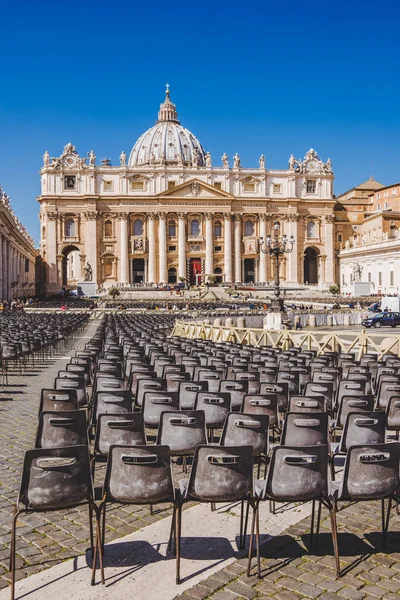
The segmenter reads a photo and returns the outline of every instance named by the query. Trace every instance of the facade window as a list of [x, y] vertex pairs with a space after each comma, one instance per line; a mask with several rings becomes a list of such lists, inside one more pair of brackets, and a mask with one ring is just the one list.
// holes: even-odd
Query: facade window
[[65, 233], [66, 237], [72, 237], [76, 236], [76, 225], [74, 219], [69, 219], [66, 221], [65, 228]]
[[385, 202], [384, 204], [384, 208], [387, 209], [389, 205], [388, 206], [388, 202]]
[[144, 182], [138, 181], [131, 181], [131, 190], [139, 190], [143, 191], [144, 189]]
[[67, 190], [74, 190], [76, 186], [76, 177], [74, 176], [65, 176], [64, 179], [64, 189]]
[[380, 211], [381, 209], [381, 205], [379, 204], [377, 204], [377, 211]]
[[392, 189], [392, 195], [396, 195], [396, 189]]
[[176, 237], [176, 222], [174, 221], [170, 221], [168, 227], [168, 233], [169, 237]]
[[112, 221], [110, 220], [106, 220], [104, 226], [104, 233], [105, 237], [112, 237]]
[[368, 282], [371, 282], [372, 280], [371, 272], [368, 272]]
[[134, 235], [143, 235], [143, 221], [139, 219], [138, 219], [134, 221], [133, 231]]
[[243, 187], [244, 192], [254, 192], [255, 190], [255, 184], [253, 183], [245, 183], [244, 182]]
[[46, 228], [44, 225], [42, 228], [42, 238], [45, 239], [46, 235]]
[[381, 194], [377, 193], [376, 198], [378, 201], [380, 199], [380, 195]]
[[314, 194], [316, 191], [316, 180], [307, 180], [306, 183], [306, 193], [309, 194]]
[[215, 246], [214, 249], [215, 252], [221, 252], [222, 250], [222, 246]]
[[345, 286], [345, 275], [346, 274], [342, 273], [342, 286]]
[[390, 286], [394, 286], [394, 271], [390, 271]]
[[28, 273], [29, 271], [29, 259], [27, 258], [25, 258], [25, 273]]
[[176, 181], [168, 181], [168, 190], [170, 190], [176, 187]]
[[221, 221], [216, 221], [214, 224], [214, 236], [217, 237], [221, 237], [222, 233], [222, 226]]
[[385, 191], [384, 193], [384, 197], [387, 197], [388, 195], [388, 191]]
[[200, 234], [200, 230], [199, 221], [196, 219], [195, 219], [191, 221], [190, 228], [190, 235], [195, 236], [201, 235]]
[[381, 286], [382, 286], [382, 272], [378, 272], [378, 285]]
[[338, 234], [337, 236], [337, 240], [338, 242], [342, 242], [342, 234]]
[[168, 251], [171, 252], [175, 252], [176, 250], [176, 246], [168, 246]]
[[282, 185], [280, 184], [273, 184], [273, 193], [276, 194], [281, 194], [282, 190]]
[[103, 183], [103, 187], [104, 191], [113, 191], [113, 182], [111, 181], [104, 181]]
[[249, 220], [245, 222], [244, 231], [244, 235], [247, 236], [252, 236], [254, 233], [254, 226], [252, 221]]
[[112, 277], [113, 265], [111, 261], [108, 261], [104, 263], [104, 277]]
[[316, 223], [313, 221], [309, 221], [307, 225], [307, 237], [310, 238], [316, 238]]
[[219, 190], [222, 190], [222, 182], [218, 182], [220, 181], [214, 183], [214, 187]]

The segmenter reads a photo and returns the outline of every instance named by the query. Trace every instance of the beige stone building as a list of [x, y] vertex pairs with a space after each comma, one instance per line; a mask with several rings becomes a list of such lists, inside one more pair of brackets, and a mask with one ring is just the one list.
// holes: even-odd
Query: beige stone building
[[35, 248], [33, 240], [17, 217], [12, 209], [9, 196], [0, 188], [0, 300], [10, 300], [14, 298], [30, 297], [35, 295], [35, 276], [36, 260], [39, 254]]
[[47, 292], [57, 292], [64, 286], [74, 286], [85, 277], [94, 281], [99, 289], [117, 284], [127, 288], [140, 285], [173, 283], [184, 280], [192, 284], [213, 274], [221, 281], [266, 284], [274, 279], [271, 257], [263, 253], [258, 239], [272, 233], [274, 222], [279, 221], [281, 234], [293, 235], [295, 239], [293, 252], [282, 259], [281, 274], [286, 287], [297, 287], [306, 283], [324, 289], [334, 282], [334, 217], [333, 174], [330, 160], [323, 162], [312, 148], [303, 159], [296, 160], [292, 153], [287, 169], [274, 169], [261, 153], [257, 168], [244, 168], [238, 152], [231, 159], [224, 153], [218, 166], [214, 164], [211, 156], [193, 134], [181, 125], [167, 88], [165, 101], [161, 104], [157, 122], [138, 139], [128, 157], [123, 150], [115, 167], [107, 159], [97, 165], [94, 151], [81, 158], [73, 144], [67, 144], [60, 156], [52, 159], [46, 150], [41, 171], [40, 217], [41, 225], [41, 253], [47, 264]]

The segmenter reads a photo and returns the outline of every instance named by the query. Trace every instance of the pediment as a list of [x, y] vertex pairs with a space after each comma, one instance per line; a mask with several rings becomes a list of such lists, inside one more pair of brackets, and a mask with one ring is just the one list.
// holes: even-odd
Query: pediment
[[169, 198], [173, 199], [186, 198], [211, 199], [220, 200], [233, 199], [234, 197], [228, 193], [218, 189], [213, 186], [206, 183], [196, 178], [159, 194], [157, 196], [161, 198]]

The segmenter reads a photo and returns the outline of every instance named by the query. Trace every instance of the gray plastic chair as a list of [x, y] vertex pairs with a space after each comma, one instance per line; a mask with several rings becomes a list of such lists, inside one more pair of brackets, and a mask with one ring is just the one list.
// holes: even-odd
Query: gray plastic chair
[[248, 391], [249, 385], [248, 381], [244, 380], [237, 381], [225, 380], [221, 380], [218, 391], [223, 393], [225, 392], [230, 394], [231, 400], [231, 411], [241, 412], [242, 408], [244, 396], [249, 393]]
[[179, 404], [180, 410], [193, 410], [194, 408], [198, 392], [203, 391], [208, 391], [208, 382], [204, 381], [191, 382], [181, 381], [179, 387]]
[[178, 392], [156, 391], [148, 391], [144, 394], [143, 401], [142, 410], [145, 427], [152, 429], [158, 429], [160, 422], [161, 414], [164, 412], [175, 412], [179, 410], [179, 397]]
[[303, 447], [307, 446], [322, 445], [329, 446], [328, 427], [329, 427], [328, 416], [327, 412], [317, 412], [310, 414], [303, 412], [288, 412], [284, 422], [280, 446], [298, 446]]
[[95, 437], [93, 457], [91, 462], [92, 468], [92, 472], [94, 473], [95, 462], [99, 456], [103, 457], [107, 457], [111, 446], [115, 445], [122, 446], [145, 445], [146, 441], [143, 414], [138, 412], [128, 412], [124, 413], [112, 413], [100, 414], [97, 421], [96, 435]]
[[73, 411], [63, 411], [59, 412], [53, 411], [42, 411], [39, 416], [39, 421], [35, 445], [36, 448], [53, 448], [70, 447], [78, 445], [88, 445], [88, 428], [85, 410], [75, 410]]
[[[186, 459], [189, 456], [193, 456], [197, 446], [203, 444], [207, 444], [207, 439], [204, 410], [191, 410], [189, 411], [170, 411], [161, 413], [157, 439], [157, 444], [169, 446], [171, 456], [182, 456]], [[184, 460], [184, 470], [186, 473], [186, 460]]]
[[76, 390], [42, 389], [39, 411], [39, 416], [42, 411], [53, 411], [57, 412], [64, 411], [73, 411], [78, 410], [78, 399]]

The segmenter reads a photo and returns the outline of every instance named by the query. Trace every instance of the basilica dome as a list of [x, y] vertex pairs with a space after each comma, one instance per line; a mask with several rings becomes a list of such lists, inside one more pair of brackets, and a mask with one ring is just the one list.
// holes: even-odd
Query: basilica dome
[[131, 152], [128, 164], [133, 167], [155, 164], [164, 164], [180, 166], [205, 166], [205, 152], [199, 140], [188, 130], [180, 125], [175, 104], [171, 103], [169, 89], [167, 89], [165, 101], [161, 104], [156, 124], [141, 135], [135, 144]]

